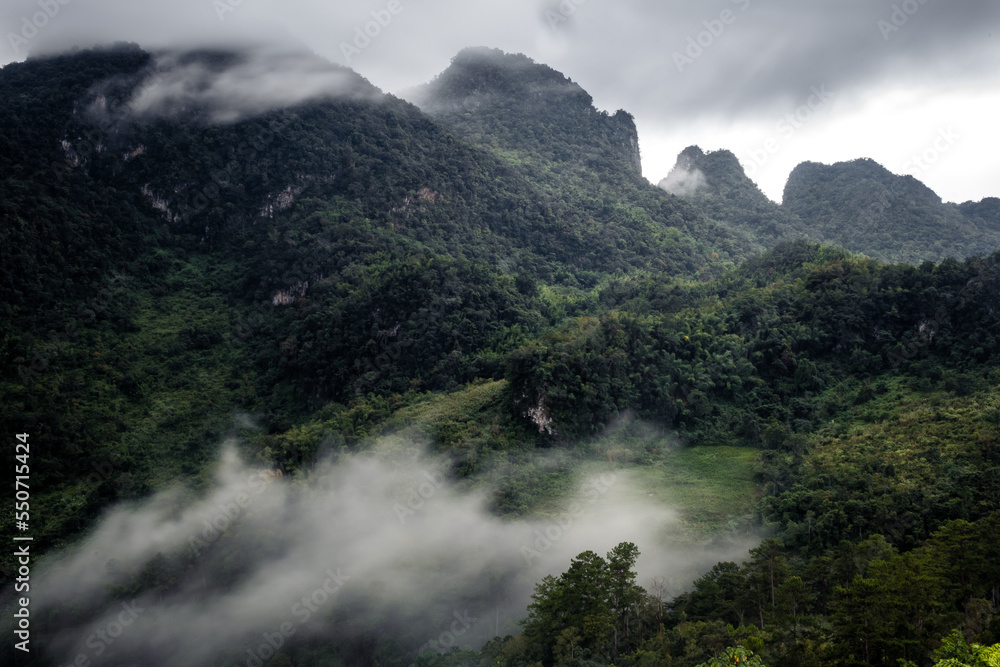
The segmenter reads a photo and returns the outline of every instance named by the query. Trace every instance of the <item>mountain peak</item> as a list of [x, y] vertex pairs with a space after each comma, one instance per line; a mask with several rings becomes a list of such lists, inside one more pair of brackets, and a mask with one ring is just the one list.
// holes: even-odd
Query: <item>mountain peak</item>
[[592, 103], [592, 97], [577, 84], [549, 66], [537, 63], [526, 55], [506, 53], [499, 49], [483, 47], [470, 47], [462, 50], [452, 58], [450, 66], [428, 84], [415, 89], [414, 102], [428, 110], [444, 112], [458, 108], [477, 108], [485, 104], [494, 104], [517, 97], [529, 107], [545, 104], [571, 104], [575, 107], [589, 107]]
[[945, 204], [935, 192], [912, 175], [896, 175], [869, 157], [828, 165], [815, 162], [802, 162], [790, 173], [784, 190], [783, 208], [809, 222], [810, 228], [827, 242], [834, 243], [854, 252], [862, 252], [882, 261], [904, 262], [938, 261], [945, 257], [964, 257], [992, 252], [997, 246], [999, 229], [987, 203], [965, 205]]
[[475, 66], [493, 66], [511, 69], [531, 69], [548, 74], [557, 79], [562, 80], [567, 78], [565, 76], [548, 66], [537, 62], [523, 53], [509, 53], [497, 48], [480, 46], [462, 48], [451, 60], [451, 65], [460, 67]]
[[876, 161], [870, 158], [858, 158], [853, 160], [840, 162], [829, 165], [823, 163], [808, 161], [798, 164], [789, 175], [784, 191], [783, 200], [788, 202], [788, 197], [797, 198], [803, 187], [810, 187], [818, 181], [836, 182], [845, 186], [857, 187], [866, 182], [891, 191], [906, 192], [907, 197], [934, 204], [942, 203], [941, 198], [922, 182], [910, 175], [896, 175]]
[[711, 218], [727, 223], [737, 229], [748, 230], [769, 244], [780, 241], [804, 238], [808, 235], [800, 220], [784, 212], [776, 203], [771, 201], [746, 174], [737, 157], [729, 150], [721, 149], [706, 153], [699, 146], [693, 145], [681, 151], [671, 172], [657, 185], [668, 192], [697, 204]]
[[693, 145], [686, 148], [679, 154], [673, 169], [679, 169], [687, 171], [696, 168], [697, 163], [705, 156], [704, 152], [698, 145]]
[[672, 194], [683, 196], [691, 195], [706, 186], [713, 191], [750, 187], [757, 188], [746, 175], [739, 161], [731, 151], [722, 149], [705, 153], [697, 144], [686, 148], [679, 154], [674, 166], [666, 178], [660, 181], [659, 186]]
[[583, 88], [561, 73], [522, 54], [510, 54], [494, 48], [473, 47], [464, 49], [453, 58], [449, 67], [429, 83], [415, 89], [406, 96], [423, 110], [475, 143], [541, 156], [553, 162], [578, 162], [641, 174], [637, 133], [632, 116], [621, 109], [613, 115], [595, 109], [592, 98]]

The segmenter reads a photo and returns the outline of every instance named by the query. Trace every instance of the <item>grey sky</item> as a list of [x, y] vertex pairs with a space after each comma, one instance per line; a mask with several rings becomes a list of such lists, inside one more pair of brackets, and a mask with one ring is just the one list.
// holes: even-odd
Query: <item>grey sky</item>
[[[789, 170], [803, 160], [827, 162], [871, 156], [894, 172], [914, 174], [948, 200], [958, 201], [1000, 195], [1000, 158], [996, 153], [995, 109], [1000, 105], [1000, 3], [995, 0], [712, 0], [705, 2], [623, 0], [520, 0], [465, 2], [454, 0], [370, 0], [331, 3], [314, 0], [174, 0], [169, 3], [114, 0], [14, 0], [0, 8], [0, 62], [22, 59], [25, 53], [117, 40], [135, 41], [147, 47], [225, 42], [244, 39], [299, 40], [324, 57], [350, 66], [384, 90], [397, 92], [428, 80], [444, 69], [457, 51], [466, 46], [489, 46], [525, 54], [562, 72], [591, 92], [599, 109], [625, 109], [637, 116], [645, 176], [655, 182], [667, 174], [678, 152], [690, 144], [731, 149], [767, 193], [778, 200]], [[12, 45], [9, 33], [22, 36], [46, 5], [51, 15], [37, 19], [37, 35]], [[954, 138], [949, 145], [937, 140], [942, 132]], [[818, 104], [813, 90], [827, 92]], [[367, 27], [374, 36], [358, 37]]]

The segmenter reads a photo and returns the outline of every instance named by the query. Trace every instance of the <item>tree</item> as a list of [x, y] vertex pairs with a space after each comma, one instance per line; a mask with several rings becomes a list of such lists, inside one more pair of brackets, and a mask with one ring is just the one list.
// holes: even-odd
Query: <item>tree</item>
[[765, 667], [761, 658], [752, 652], [742, 647], [730, 647], [714, 658], [705, 663], [702, 663], [696, 667], [728, 667], [732, 665], [738, 665], [741, 667]]
[[961, 520], [949, 522], [936, 532], [928, 545], [948, 568], [948, 577], [962, 606], [964, 618], [964, 628], [966, 639], [972, 639], [975, 603], [977, 598], [986, 596], [997, 583], [996, 568], [997, 545], [990, 540], [991, 521], [994, 534], [997, 526], [996, 515], [992, 515], [981, 522], [974, 524]]
[[638, 607], [646, 592], [636, 584], [636, 574], [633, 570], [639, 551], [635, 544], [628, 542], [622, 542], [608, 553], [609, 602], [614, 620], [612, 657], [617, 657], [621, 646], [626, 647], [626, 651], [631, 648], [631, 636], [633, 632], [633, 620], [637, 615]]
[[776, 595], [777, 608], [779, 617], [786, 622], [790, 622], [795, 640], [798, 641], [800, 617], [804, 614], [815, 599], [799, 576], [791, 576], [778, 587]]
[[962, 632], [956, 629], [943, 639], [942, 646], [934, 653], [935, 667], [1000, 667], [1000, 644], [995, 644], [991, 646], [984, 646], [976, 643], [968, 644]]
[[735, 625], [743, 625], [747, 609], [739, 603], [744, 586], [740, 566], [732, 562], [719, 562], [710, 571], [695, 581], [693, 590], [679, 595], [669, 605], [675, 613], [684, 612], [686, 619], [695, 621], [719, 618]]
[[546, 664], [573, 658], [578, 650], [587, 651], [593, 658], [615, 656], [622, 649], [629, 649], [636, 645], [635, 622], [639, 607], [646, 595], [645, 590], [635, 584], [635, 574], [632, 568], [639, 551], [633, 543], [621, 543], [609, 552], [607, 560], [590, 551], [585, 551], [572, 560], [569, 569], [557, 578], [550, 575], [543, 578], [536, 587], [526, 618], [522, 622], [525, 637], [536, 652], [536, 657]]
[[[885, 590], [879, 581], [873, 578], [864, 578], [858, 574], [847, 588], [837, 587], [834, 592], [834, 600], [831, 604], [831, 618], [837, 635], [850, 661], [860, 659], [866, 664], [873, 664], [873, 660], [883, 658], [885, 642], [890, 636], [892, 628], [885, 607]], [[860, 656], [855, 655], [854, 651], [860, 651]]]
[[787, 574], [789, 568], [782, 552], [784, 546], [780, 540], [765, 539], [760, 546], [750, 550], [751, 559], [743, 566], [742, 571], [746, 584], [743, 599], [744, 604], [753, 608], [757, 615], [762, 630], [765, 624], [765, 610], [772, 612], [777, 601], [777, 590]]

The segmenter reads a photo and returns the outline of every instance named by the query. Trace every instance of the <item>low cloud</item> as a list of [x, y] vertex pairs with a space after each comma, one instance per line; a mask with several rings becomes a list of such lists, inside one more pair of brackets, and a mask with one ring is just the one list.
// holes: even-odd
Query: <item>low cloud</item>
[[514, 633], [536, 583], [545, 575], [565, 571], [571, 558], [588, 548], [602, 555], [621, 541], [634, 541], [643, 553], [637, 565], [641, 584], [649, 589], [654, 577], [674, 582], [675, 593], [718, 560], [740, 560], [758, 539], [747, 536], [710, 548], [675, 539], [681, 529], [675, 512], [638, 493], [627, 471], [603, 465], [546, 515], [506, 521], [490, 513], [488, 493], [449, 482], [443, 461], [420, 454], [418, 448], [402, 438], [383, 440], [375, 451], [317, 465], [306, 475], [291, 479], [245, 465], [229, 446], [224, 451], [212, 490], [197, 499], [182, 488], [161, 492], [139, 504], [112, 508], [76, 548], [41, 563], [33, 580], [33, 605], [49, 656], [63, 665], [83, 655], [92, 660], [121, 660], [146, 665], [207, 664], [223, 660], [244, 665], [254, 655], [265, 658], [284, 643], [314, 637], [341, 647], [363, 633], [391, 637], [407, 649], [456, 643], [477, 648], [496, 633]]
[[687, 196], [693, 194], [706, 183], [706, 178], [701, 170], [696, 167], [687, 169], [678, 165], [671, 170], [666, 178], [662, 179], [658, 185], [667, 192], [679, 196]]
[[152, 73], [137, 87], [130, 102], [133, 112], [142, 116], [169, 116], [191, 110], [203, 111], [211, 122], [227, 123], [275, 109], [290, 107], [309, 101], [335, 98], [378, 99], [381, 95], [380, 91], [354, 72], [302, 51], [261, 46], [237, 51], [203, 52], [165, 52], [157, 55]]

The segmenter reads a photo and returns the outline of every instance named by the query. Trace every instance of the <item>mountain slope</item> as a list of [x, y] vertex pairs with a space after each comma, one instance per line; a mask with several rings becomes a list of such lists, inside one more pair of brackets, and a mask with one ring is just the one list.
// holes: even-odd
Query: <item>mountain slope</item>
[[886, 261], [904, 261], [914, 263], [927, 260], [938, 261], [947, 257], [961, 258], [989, 254], [1000, 248], [1000, 232], [963, 215], [956, 207], [944, 204], [935, 193], [911, 176], [896, 176], [870, 159], [828, 165], [806, 162], [796, 167], [790, 175], [784, 191], [783, 208], [800, 217], [811, 230], [827, 242]]
[[620, 110], [613, 115], [597, 111], [592, 104], [592, 97], [578, 85], [560, 73], [521, 54], [506, 54], [497, 49], [471, 48], [459, 52], [446, 70], [431, 82], [410, 92], [409, 96], [425, 111], [475, 144], [535, 154], [552, 163], [575, 161], [593, 169], [612, 169], [635, 175], [641, 174], [638, 140], [633, 119], [627, 112]]
[[1000, 233], [1000, 198], [992, 197], [988, 197], [978, 202], [971, 201], [958, 205], [958, 209], [966, 218], [971, 220], [981, 229], [991, 234], [995, 234]]
[[[258, 415], [259, 423], [278, 432], [332, 401], [454, 388], [477, 377], [503, 377], [504, 355], [533, 333], [587, 303], [585, 291], [614, 274], [658, 270], [680, 275], [714, 274], [748, 251], [731, 236], [701, 239], [690, 234], [712, 226], [690, 209], [678, 209], [660, 196], [652, 212], [601, 193], [582, 207], [493, 153], [471, 146], [404, 101], [384, 94], [350, 71], [300, 55], [282, 63], [318, 75], [326, 87], [311, 98], [242, 107], [240, 96], [214, 94], [219, 87], [260, 69], [254, 53], [209, 51], [151, 56], [134, 45], [10, 64], [0, 72], [2, 125], [19, 131], [2, 133], [2, 378], [3, 424], [11, 431], [29, 427], [46, 446], [39, 453], [39, 504], [50, 523], [37, 537], [40, 550], [73, 534], [111, 500], [135, 497], [180, 475], [198, 474], [237, 410]], [[72, 488], [77, 500], [65, 508], [60, 499]]]
[[690, 146], [680, 153], [672, 170], [658, 185], [666, 191], [681, 197], [695, 205], [709, 217], [726, 223], [735, 229], [747, 231], [769, 248], [779, 242], [806, 238], [816, 240], [821, 238], [809, 230], [798, 217], [768, 199], [746, 175], [735, 155], [726, 150], [712, 151], [706, 154], [698, 146]]
[[[531, 181], [559, 205], [585, 212], [594, 234], [599, 229], [628, 234], [628, 242], [640, 245], [685, 243], [699, 275], [716, 275], [717, 259], [730, 266], [765, 248], [752, 234], [711, 220], [683, 201], [663, 195], [643, 178], [639, 170], [638, 138], [632, 117], [622, 110], [610, 115], [593, 107], [591, 96], [563, 75], [520, 54], [508, 54], [498, 50], [477, 48], [462, 50], [440, 76], [408, 94], [427, 113], [468, 142], [493, 153]], [[672, 230], [670, 240], [656, 238], [660, 229]], [[673, 271], [669, 265], [651, 264], [651, 268]]]
[[868, 158], [830, 165], [808, 162], [798, 165], [788, 177], [781, 206], [770, 201], [747, 176], [735, 156], [725, 149], [706, 153], [693, 145], [680, 153], [671, 172], [658, 186], [685, 199], [709, 217], [752, 236], [769, 247], [783, 240], [806, 239], [823, 242], [885, 261], [915, 263], [990, 254], [1000, 247], [1000, 231], [995, 197], [959, 205], [943, 203], [935, 193], [911, 176], [896, 176]]

